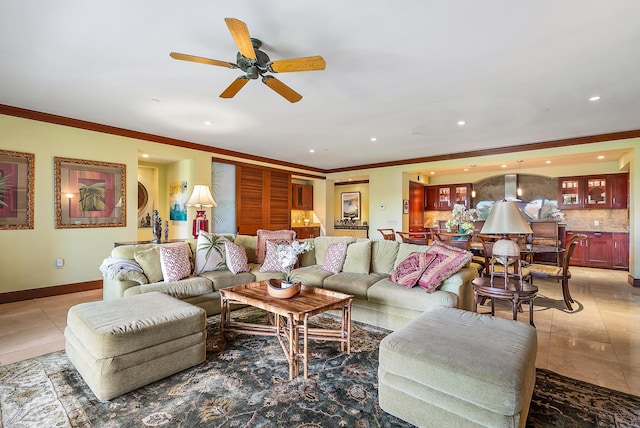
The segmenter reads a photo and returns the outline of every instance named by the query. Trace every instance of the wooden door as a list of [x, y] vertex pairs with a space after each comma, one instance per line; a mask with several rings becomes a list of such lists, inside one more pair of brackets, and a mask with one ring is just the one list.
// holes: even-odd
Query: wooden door
[[255, 235], [258, 229], [276, 230], [289, 228], [290, 218], [291, 191], [290, 174], [262, 168], [241, 165], [236, 167], [236, 215], [237, 233]]
[[424, 186], [420, 183], [409, 181], [409, 226], [410, 230], [418, 227], [422, 228], [424, 225]]

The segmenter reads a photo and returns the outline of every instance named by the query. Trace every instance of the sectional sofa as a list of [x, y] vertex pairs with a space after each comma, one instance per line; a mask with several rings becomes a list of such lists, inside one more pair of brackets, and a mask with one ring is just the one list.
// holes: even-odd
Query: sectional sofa
[[[309, 240], [313, 248], [299, 257], [299, 266], [292, 270], [292, 278], [305, 284], [355, 295], [352, 304], [352, 319], [395, 331], [433, 306], [439, 305], [471, 310], [473, 302], [473, 292], [471, 282], [477, 275], [477, 270], [467, 264], [440, 283], [435, 291], [429, 292], [418, 286], [407, 288], [390, 281], [390, 276], [411, 253], [429, 253], [429, 246], [400, 243], [395, 241], [362, 239], [334, 236], [321, 236]], [[120, 269], [103, 270], [103, 299], [110, 300], [155, 291], [167, 294], [205, 309], [209, 316], [220, 312], [219, 289], [250, 282], [283, 277], [282, 272], [263, 272], [259, 263], [258, 240], [256, 236], [239, 235], [227, 238], [246, 252], [249, 271], [234, 273], [223, 263], [216, 266], [216, 270], [209, 270], [174, 281], [167, 282], [163, 278], [158, 254], [162, 246], [187, 245], [193, 255], [197, 255], [198, 243], [196, 239], [188, 239], [186, 243], [123, 245], [114, 248], [108, 260], [117, 260], [120, 264]], [[339, 272], [333, 273], [323, 269], [326, 254], [331, 244], [347, 243], [346, 256]]]

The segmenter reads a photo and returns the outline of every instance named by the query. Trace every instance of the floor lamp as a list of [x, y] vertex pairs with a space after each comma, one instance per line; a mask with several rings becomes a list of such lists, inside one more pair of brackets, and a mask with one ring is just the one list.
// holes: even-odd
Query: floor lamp
[[208, 224], [209, 222], [203, 209], [203, 207], [209, 208], [218, 206], [217, 205], [211, 194], [209, 187], [205, 185], [195, 185], [191, 196], [185, 205], [196, 207], [196, 216], [193, 221], [192, 232], [194, 238], [197, 238], [200, 231], [204, 231], [208, 232], [209, 229]]

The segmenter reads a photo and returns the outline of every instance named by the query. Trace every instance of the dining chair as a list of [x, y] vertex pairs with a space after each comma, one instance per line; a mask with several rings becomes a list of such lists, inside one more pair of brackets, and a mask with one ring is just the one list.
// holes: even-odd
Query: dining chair
[[379, 228], [377, 229], [382, 235], [384, 240], [390, 240], [394, 241], [396, 240], [396, 236], [395, 232], [393, 228]]
[[565, 304], [569, 310], [573, 310], [571, 303], [575, 303], [571, 296], [569, 288], [569, 279], [571, 278], [571, 274], [569, 268], [571, 258], [580, 240], [586, 239], [588, 237], [583, 234], [576, 234], [567, 242], [563, 256], [562, 266], [533, 263], [527, 266], [530, 273], [529, 283], [533, 283], [533, 278], [543, 278], [560, 280], [562, 285], [562, 291]]
[[[473, 236], [472, 232], [463, 234], [459, 233], [443, 232], [434, 232], [434, 239], [450, 246], [462, 249], [467, 251], [471, 251], [471, 247]], [[484, 257], [480, 256], [474, 255], [470, 263], [473, 268], [475, 268], [480, 277], [486, 266]]]
[[429, 240], [430, 232], [395, 232], [401, 239], [403, 243], [407, 243], [421, 245], [429, 245]]

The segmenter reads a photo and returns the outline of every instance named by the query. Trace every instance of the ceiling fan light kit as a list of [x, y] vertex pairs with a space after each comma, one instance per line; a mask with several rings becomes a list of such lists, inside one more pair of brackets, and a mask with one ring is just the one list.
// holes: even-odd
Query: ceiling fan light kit
[[233, 98], [249, 80], [255, 80], [261, 77], [264, 84], [292, 103], [300, 101], [302, 96], [275, 77], [267, 73], [293, 72], [304, 71], [325, 70], [326, 63], [321, 56], [315, 56], [271, 61], [268, 55], [260, 49], [262, 41], [250, 37], [248, 29], [245, 23], [235, 18], [225, 18], [225, 22], [238, 49], [236, 64], [223, 61], [174, 52], [169, 53], [174, 59], [230, 68], [239, 68], [246, 74], [237, 78], [220, 94], [221, 98]]

